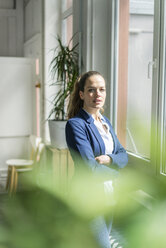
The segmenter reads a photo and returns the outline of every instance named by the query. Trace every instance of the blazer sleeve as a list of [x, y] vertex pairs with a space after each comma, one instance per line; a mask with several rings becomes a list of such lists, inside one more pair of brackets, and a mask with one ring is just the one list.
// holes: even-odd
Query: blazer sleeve
[[[69, 148], [71, 150], [77, 155], [78, 155], [86, 162], [91, 165], [91, 168], [94, 169], [98, 164], [95, 159], [91, 145], [89, 140], [89, 136], [86, 130], [85, 125], [85, 124], [81, 122], [74, 119], [72, 119], [68, 121], [66, 125], [66, 141]], [[72, 158], [75, 160], [75, 157]]]
[[117, 175], [117, 171], [108, 167], [104, 165], [99, 164], [95, 159], [95, 157], [89, 140], [89, 136], [86, 130], [84, 122], [73, 119], [69, 119], [66, 125], [66, 138], [67, 144], [69, 148], [74, 161], [75, 162], [80, 165], [82, 163], [78, 161], [81, 160], [85, 163], [82, 164], [85, 165], [92, 171], [100, 175], [101, 175], [102, 172], [103, 174], [108, 176], [109, 178]]
[[114, 166], [119, 168], [123, 168], [127, 165], [128, 161], [128, 156], [126, 151], [120, 143], [111, 125], [109, 121], [107, 119], [107, 123], [108, 123], [110, 127], [110, 131], [114, 139], [115, 144], [115, 148], [112, 154], [106, 154], [110, 156], [112, 160], [112, 165], [110, 166]]

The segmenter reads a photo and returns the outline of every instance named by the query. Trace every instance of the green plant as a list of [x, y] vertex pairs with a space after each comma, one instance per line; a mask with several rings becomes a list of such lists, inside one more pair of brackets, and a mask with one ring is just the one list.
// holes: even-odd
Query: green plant
[[52, 61], [51, 59], [50, 68], [51, 77], [52, 81], [51, 86], [59, 86], [59, 90], [58, 91], [51, 102], [53, 106], [50, 112], [48, 119], [53, 115], [54, 115], [54, 119], [59, 120], [64, 120], [66, 119], [65, 108], [66, 101], [69, 97], [73, 89], [74, 85], [79, 73], [78, 58], [78, 54], [76, 50], [78, 44], [77, 44], [71, 48], [70, 47], [73, 37], [70, 41], [67, 46], [63, 45], [60, 37], [59, 36], [57, 37], [58, 45], [54, 50], [54, 55]]

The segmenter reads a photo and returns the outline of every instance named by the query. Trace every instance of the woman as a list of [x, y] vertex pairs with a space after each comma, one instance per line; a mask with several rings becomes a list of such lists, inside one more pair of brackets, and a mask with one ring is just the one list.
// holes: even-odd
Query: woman
[[[94, 71], [90, 71], [82, 75], [79, 80], [75, 83], [75, 87], [69, 104], [68, 113], [68, 117], [69, 119], [66, 125], [66, 141], [75, 164], [76, 173], [80, 166], [84, 166], [94, 173], [103, 173], [109, 180], [116, 176], [119, 168], [123, 168], [127, 164], [128, 160], [127, 154], [125, 150], [119, 142], [109, 121], [106, 117], [102, 116], [101, 112], [105, 102], [106, 96], [105, 80], [99, 72]], [[109, 231], [106, 227], [104, 220], [100, 219], [96, 221], [94, 219], [94, 228], [101, 246], [105, 248], [110, 247], [109, 238]], [[84, 162], [80, 164], [80, 158]]]

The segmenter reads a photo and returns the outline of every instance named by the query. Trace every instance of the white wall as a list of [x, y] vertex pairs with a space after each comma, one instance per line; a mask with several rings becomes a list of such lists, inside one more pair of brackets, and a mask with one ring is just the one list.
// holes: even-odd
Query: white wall
[[[100, 71], [104, 76], [107, 82], [108, 102], [107, 106], [106, 113], [109, 117], [110, 106], [109, 105], [109, 99], [110, 83], [108, 78], [109, 68], [108, 62], [109, 58], [108, 47], [109, 31], [108, 33], [109, 25], [109, 0], [92, 0], [94, 1], [87, 0], [81, 1], [77, 0], [73, 0], [74, 7], [73, 10], [73, 15], [74, 20], [73, 27], [73, 33], [81, 32], [81, 53], [83, 65], [83, 71], [92, 69]], [[49, 73], [49, 68], [50, 62], [52, 58], [52, 53], [51, 49], [56, 47], [56, 35], [61, 33], [61, 0], [45, 0], [44, 3], [44, 69], [45, 67], [44, 74], [44, 82], [45, 86], [44, 91], [45, 92], [44, 99], [45, 104], [44, 105], [45, 112], [44, 119], [46, 120], [49, 114], [51, 107], [51, 105], [49, 101], [54, 94], [55, 88], [48, 86], [51, 81]], [[50, 141], [48, 130], [48, 124], [49, 123], [45, 122], [45, 136], [46, 140]]]
[[16, 10], [14, 7], [14, 0], [4, 0], [0, 2], [0, 56], [13, 56], [18, 57], [23, 56], [23, 0], [17, 0], [16, 3]]
[[[50, 62], [54, 53], [50, 50], [56, 47], [57, 43], [56, 40], [56, 36], [57, 34], [61, 35], [61, 0], [46, 0], [44, 6], [45, 11], [44, 16], [44, 21], [45, 19], [44, 26], [45, 33], [44, 38], [44, 53], [45, 61], [44, 59], [45, 67], [45, 75], [44, 79], [45, 85], [45, 94], [44, 98], [45, 108], [45, 117], [44, 115], [45, 120], [47, 119], [50, 111], [51, 107], [49, 100], [50, 98], [54, 93], [54, 88], [49, 86], [50, 81], [49, 68]], [[49, 123], [45, 122], [45, 139], [49, 141], [50, 139], [48, 129], [48, 124]]]
[[0, 57], [0, 71], [1, 79], [0, 83], [1, 87], [0, 96], [0, 113], [1, 117], [0, 126], [0, 167], [6, 167], [5, 160], [12, 158], [28, 158], [28, 136], [32, 133], [33, 129], [32, 125], [33, 121], [32, 116], [33, 108], [32, 93], [34, 90], [32, 83], [32, 67], [31, 60], [26, 58]]
[[[49, 76], [49, 65], [52, 58], [52, 54], [51, 49], [56, 46], [56, 40], [55, 38], [57, 33], [61, 34], [61, 0], [31, 0], [25, 1], [21, 0], [17, 0], [17, 4], [18, 10], [14, 10], [14, 0], [7, 0], [1, 1], [0, 10], [0, 56], [18, 56], [30, 58], [34, 60], [34, 65], [33, 69], [32, 82], [34, 89], [37, 81], [39, 81], [41, 85], [40, 94], [40, 123], [41, 135], [43, 135], [46, 127], [46, 136], [48, 140], [49, 138], [47, 127], [47, 122], [44, 121], [47, 119], [50, 107], [49, 101], [49, 97], [52, 93], [53, 89], [52, 89], [47, 85], [50, 79]], [[35, 90], [31, 93], [33, 94], [32, 101], [34, 108], [33, 107], [32, 117], [33, 127], [32, 129], [34, 134], [36, 134], [36, 113]], [[35, 62], [36, 58], [39, 58], [39, 62], [40, 72], [38, 76], [35, 76]], [[10, 8], [5, 12], [4, 8]], [[22, 6], [22, 10], [19, 12], [17, 11], [21, 9]], [[16, 36], [11, 37], [14, 33]], [[44, 29], [45, 35], [43, 32]]]
[[42, 1], [40, 0], [31, 0], [27, 2], [24, 7], [24, 56], [34, 58], [38, 58], [39, 56], [41, 60], [42, 58], [42, 22], [43, 14], [42, 5]]
[[25, 5], [24, 20], [25, 20], [24, 31], [25, 35], [24, 36], [24, 40], [26, 41], [30, 39], [34, 36], [39, 33], [41, 33], [42, 28], [41, 24], [42, 20], [42, 1], [40, 0], [31, 0]]
[[[42, 76], [43, 72], [42, 67], [42, 22], [43, 11], [42, 6], [42, 0], [32, 0], [26, 1], [20, 0], [16, 0], [16, 10], [14, 4], [14, 0], [0, 1], [0, 46], [1, 76], [1, 107], [0, 111], [3, 122], [1, 120], [0, 133], [1, 131], [0, 145], [2, 153], [0, 159], [0, 167], [5, 166], [5, 160], [11, 157], [28, 157], [27, 149], [28, 139], [28, 135], [32, 134], [36, 134], [36, 90], [35, 86], [37, 79], [42, 83]], [[40, 73], [38, 77], [35, 77], [35, 64], [34, 62], [36, 58], [40, 58]], [[29, 65], [27, 70], [25, 72], [24, 67], [28, 60]], [[26, 84], [26, 88], [21, 92], [22, 87]], [[12, 58], [2, 58], [2, 55], [7, 57], [12, 56]], [[26, 60], [23, 56], [28, 57]], [[22, 129], [24, 133], [20, 133]], [[19, 130], [19, 134], [15, 132]], [[2, 71], [3, 73], [3, 80], [2, 77]], [[19, 56], [21, 58], [15, 58]]]
[[110, 112], [110, 80], [109, 76], [110, 70], [110, 65], [109, 63], [111, 54], [109, 54], [111, 45], [109, 44], [110, 38], [110, 18], [111, 20], [110, 13], [111, 13], [109, 0], [84, 0], [82, 4], [81, 9], [82, 15], [81, 13], [82, 19], [81, 24], [82, 40], [82, 44], [83, 71], [96, 70], [100, 72], [104, 77], [106, 81], [107, 93], [106, 105], [105, 109], [105, 113], [109, 118]]
[[[43, 75], [43, 42], [42, 38], [43, 32], [42, 24], [43, 20], [43, 4], [42, 6], [43, 1], [41, 0], [30, 0], [25, 2], [24, 7], [24, 56], [30, 58], [34, 59], [33, 75], [33, 79], [32, 77], [34, 89], [35, 87], [35, 83], [40, 82], [41, 86], [40, 91], [40, 117], [39, 115], [40, 121], [40, 134], [42, 137], [43, 129], [42, 125], [43, 121], [43, 99], [42, 101], [44, 88]], [[35, 91], [33, 91], [33, 103], [34, 109], [32, 114], [33, 116], [33, 133], [37, 135], [36, 118], [36, 100]], [[36, 59], [39, 59], [39, 75], [36, 76], [36, 70], [35, 65]]]

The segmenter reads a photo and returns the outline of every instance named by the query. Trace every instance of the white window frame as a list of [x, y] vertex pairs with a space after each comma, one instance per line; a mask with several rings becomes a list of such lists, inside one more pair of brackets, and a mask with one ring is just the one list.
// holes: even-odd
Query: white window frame
[[[166, 138], [164, 138], [166, 135], [166, 61], [165, 63], [166, 57], [166, 4], [165, 0], [155, 0], [154, 15], [154, 31], [153, 54], [153, 60], [156, 64], [153, 67], [153, 79], [152, 102], [152, 133], [151, 152], [151, 156], [150, 160], [142, 157], [128, 151], [130, 164], [138, 166], [145, 168], [149, 168], [153, 171], [155, 175], [161, 176], [166, 175], [166, 161], [163, 161], [163, 158], [166, 159], [165, 151], [166, 149]], [[111, 35], [110, 49], [111, 53], [110, 66], [110, 79], [111, 85], [110, 106], [111, 104], [110, 119], [116, 131], [117, 113], [117, 93], [118, 78], [117, 74], [118, 70], [118, 48], [117, 50], [118, 42], [118, 21], [119, 17], [118, 13], [119, 5], [119, 0], [112, 0], [110, 5], [111, 21], [112, 25], [111, 30], [112, 30]], [[165, 167], [165, 174], [161, 170], [163, 162]]]
[[[155, 61], [155, 66], [153, 66], [153, 78], [152, 101], [152, 132], [151, 153], [150, 160], [137, 155], [133, 153], [129, 153], [129, 162], [133, 166], [148, 167], [154, 174], [165, 175], [161, 170], [161, 165], [166, 156], [162, 157], [162, 151], [166, 150], [166, 140], [163, 138], [166, 134], [166, 68], [165, 70], [166, 64], [165, 62], [166, 58], [166, 46], [165, 48], [166, 40], [166, 0], [154, 0], [155, 5], [154, 8], [154, 20], [153, 61]], [[107, 58], [108, 76], [107, 80], [110, 84], [108, 88], [111, 93], [107, 95], [109, 99], [107, 99], [111, 107], [109, 111], [109, 116], [112, 124], [116, 132], [117, 115], [118, 75], [118, 46], [119, 42], [118, 38], [119, 14], [119, 6], [120, 0], [107, 1], [108, 5], [109, 17], [110, 19], [108, 24], [109, 28], [109, 33], [107, 37], [107, 30], [105, 30], [105, 39], [108, 39], [108, 54]], [[94, 8], [94, 3], [101, 7], [99, 0], [86, 0], [83, 5], [85, 13], [81, 12], [83, 14], [81, 27], [84, 33], [83, 45], [85, 55], [83, 57], [86, 70], [95, 69], [93, 64], [94, 44], [96, 36], [100, 35], [100, 31], [94, 28], [95, 15]], [[68, 16], [67, 11], [64, 17]], [[104, 15], [103, 18], [107, 18]], [[75, 0], [74, 2], [79, 0]], [[103, 23], [105, 23], [104, 19]]]
[[[165, 128], [166, 126], [166, 90], [166, 43], [166, 15], [165, 17], [166, 11], [166, 4], [165, 0], [161, 0], [159, 1], [155, 1], [155, 5], [156, 11], [158, 15], [156, 15], [156, 28], [155, 26], [156, 32], [155, 36], [156, 48], [159, 48], [154, 50], [154, 59], [158, 60], [157, 67], [153, 71], [153, 75], [154, 81], [153, 81], [154, 87], [154, 106], [153, 108], [155, 112], [153, 113], [154, 117], [155, 129], [156, 131], [154, 139], [152, 143], [152, 154], [154, 157], [153, 162], [154, 160], [154, 168], [156, 171], [157, 176], [162, 178], [166, 176], [166, 136], [165, 138], [166, 132]], [[158, 85], [154, 82], [158, 80]], [[153, 144], [157, 144], [154, 148]], [[156, 95], [155, 90], [157, 93]]]

